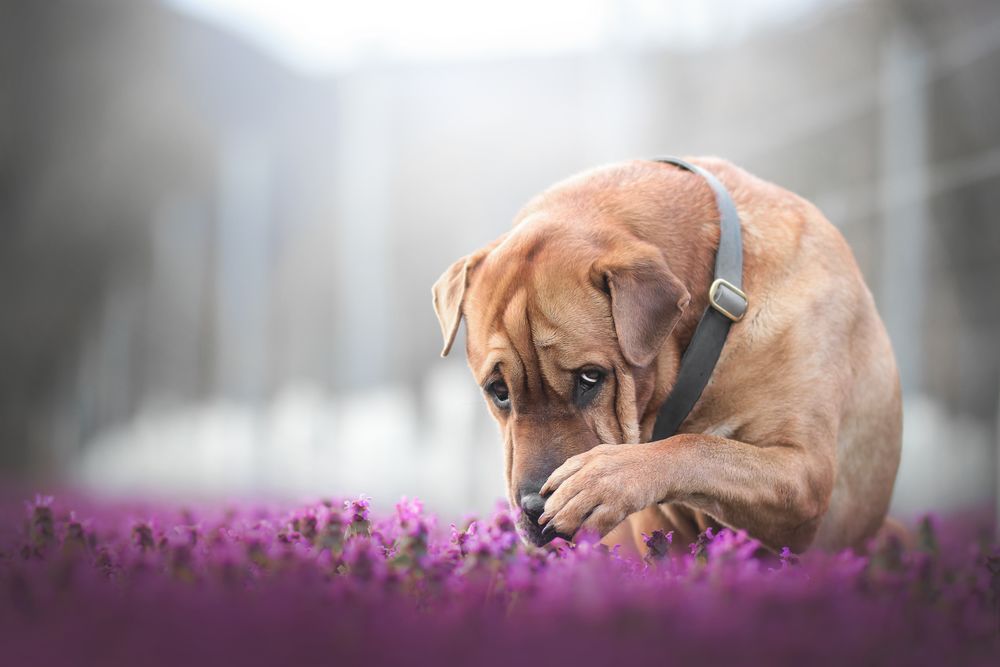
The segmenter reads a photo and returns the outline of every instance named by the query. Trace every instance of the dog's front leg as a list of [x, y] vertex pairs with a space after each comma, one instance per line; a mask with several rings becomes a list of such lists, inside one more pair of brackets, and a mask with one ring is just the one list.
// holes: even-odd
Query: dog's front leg
[[829, 502], [834, 477], [833, 456], [823, 448], [809, 449], [790, 441], [763, 447], [710, 435], [684, 434], [647, 444], [601, 445], [571, 458], [553, 472], [540, 492], [548, 498], [540, 521], [550, 533], [571, 537], [581, 528], [604, 535], [631, 513], [657, 503], [681, 503], [702, 511], [726, 526], [743, 529], [771, 549], [778, 550], [785, 546], [799, 552], [809, 547]]

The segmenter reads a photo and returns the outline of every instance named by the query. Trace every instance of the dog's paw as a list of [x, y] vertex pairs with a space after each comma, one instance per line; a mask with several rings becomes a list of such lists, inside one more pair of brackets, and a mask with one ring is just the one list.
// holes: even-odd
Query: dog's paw
[[606, 535], [629, 515], [657, 502], [666, 495], [663, 485], [664, 477], [658, 450], [654, 444], [630, 445], [610, 445], [604, 444], [570, 458], [552, 473], [540, 491], [542, 496], [548, 496], [543, 513], [539, 518], [539, 524], [544, 526], [543, 534], [571, 537], [580, 530]]

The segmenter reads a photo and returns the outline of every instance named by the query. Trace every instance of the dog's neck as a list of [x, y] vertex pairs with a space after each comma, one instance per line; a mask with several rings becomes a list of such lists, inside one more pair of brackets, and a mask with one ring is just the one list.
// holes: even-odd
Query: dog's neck
[[[644, 390], [637, 388], [637, 398], [640, 402], [641, 430], [645, 440], [652, 431], [658, 410], [676, 380], [682, 355], [690, 343], [697, 325], [709, 303], [708, 292], [714, 278], [714, 265], [719, 239], [719, 215], [709, 192], [699, 192], [697, 203], [673, 201], [660, 212], [633, 228], [633, 233], [641, 239], [660, 248], [671, 270], [690, 293], [691, 299], [681, 315], [655, 365], [655, 370]], [[706, 195], [703, 202], [700, 195]], [[682, 206], [685, 214], [681, 215]]]
[[686, 348], [703, 313], [708, 304], [708, 290], [714, 278], [715, 249], [718, 243], [718, 220], [707, 219], [690, 225], [668, 224], [662, 239], [655, 240], [663, 250], [665, 257], [670, 268], [689, 292], [691, 299], [676, 326], [671, 337], [681, 351]]

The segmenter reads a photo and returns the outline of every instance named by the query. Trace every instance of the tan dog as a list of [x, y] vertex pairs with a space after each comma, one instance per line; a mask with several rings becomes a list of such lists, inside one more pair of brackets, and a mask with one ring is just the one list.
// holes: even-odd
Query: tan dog
[[592, 170], [558, 184], [531, 201], [518, 215], [512, 231], [452, 265], [434, 286], [434, 303], [449, 353], [463, 315], [467, 319], [467, 360], [503, 433], [509, 502], [524, 510], [518, 524], [523, 538], [538, 545], [546, 540], [539, 527], [550, 522], [563, 537], [590, 528], [616, 544], [657, 527], [677, 532], [675, 543], [686, 543], [707, 526], [743, 528], [772, 550], [859, 547], [883, 526], [900, 455], [901, 406], [898, 376], [890, 342], [844, 237], [808, 202], [719, 159], [694, 159], [724, 183], [739, 211], [744, 239], [744, 288], [751, 300], [745, 318], [733, 326], [709, 385], [676, 436], [648, 444], [658, 410], [672, 387], [681, 356], [705, 307], [719, 235], [719, 215], [710, 186], [699, 176], [667, 164], [638, 160]]

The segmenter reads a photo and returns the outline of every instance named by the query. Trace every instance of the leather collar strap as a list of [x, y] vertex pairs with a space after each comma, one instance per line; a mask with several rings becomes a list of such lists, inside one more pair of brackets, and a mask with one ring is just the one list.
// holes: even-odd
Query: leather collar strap
[[715, 176], [703, 168], [674, 157], [656, 157], [654, 161], [676, 165], [704, 178], [713, 190], [720, 215], [720, 238], [716, 256], [714, 279], [709, 289], [709, 304], [699, 322], [691, 340], [682, 356], [676, 381], [669, 396], [659, 410], [652, 437], [653, 441], [665, 439], [675, 434], [700, 397], [710, 378], [723, 348], [731, 325], [743, 318], [748, 307], [748, 299], [742, 289], [742, 266], [743, 254], [740, 221], [734, 204], [726, 189]]

